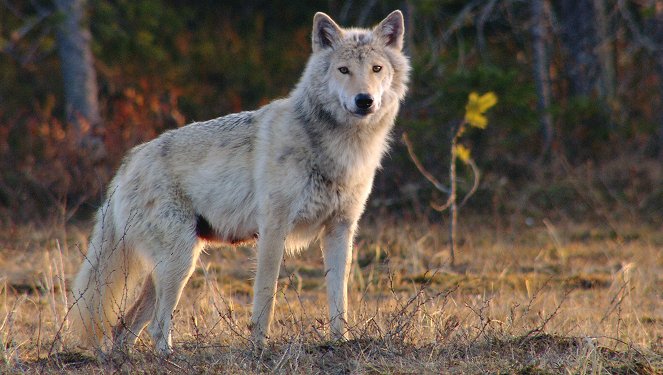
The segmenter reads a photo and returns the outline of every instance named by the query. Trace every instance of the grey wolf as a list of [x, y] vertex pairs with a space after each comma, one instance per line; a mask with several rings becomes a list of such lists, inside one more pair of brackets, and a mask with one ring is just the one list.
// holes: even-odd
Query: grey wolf
[[[274, 101], [256, 110], [238, 113], [168, 131], [157, 138], [131, 149], [108, 187], [106, 201], [98, 211], [87, 254], [73, 285], [74, 304], [71, 318], [85, 345], [101, 349], [105, 338], [111, 339], [114, 345], [133, 345], [146, 325], [158, 353], [172, 353], [171, 316], [203, 247], [210, 242], [238, 243], [257, 240], [257, 263], [254, 286], [251, 326], [252, 341], [260, 347], [266, 342], [272, 317], [279, 270], [285, 251], [294, 253], [314, 241], [319, 241], [324, 259], [331, 335], [338, 339], [347, 338], [347, 289], [354, 233], [372, 187], [374, 176], [388, 145], [391, 131], [408, 83], [409, 61], [402, 52], [404, 27], [401, 11], [394, 11], [372, 29], [341, 28], [325, 13], [314, 14], [312, 35], [312, 52], [300, 81], [288, 97]], [[136, 289], [142, 277], [144, 282], [138, 298], [128, 310], [128, 292]]]

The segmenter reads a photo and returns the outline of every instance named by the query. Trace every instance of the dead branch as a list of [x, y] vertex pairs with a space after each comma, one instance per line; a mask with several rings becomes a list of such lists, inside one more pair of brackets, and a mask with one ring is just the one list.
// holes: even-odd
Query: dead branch
[[431, 173], [427, 171], [417, 157], [413, 150], [413, 147], [408, 137], [407, 133], [403, 132], [402, 139], [406, 146], [410, 157], [421, 174], [429, 181], [434, 185], [436, 189], [449, 195], [450, 190], [435, 178]]
[[480, 171], [474, 160], [471, 158], [467, 160], [467, 164], [471, 167], [474, 176], [474, 180], [473, 185], [471, 189], [465, 196], [459, 205], [459, 207], [463, 207], [470, 197], [474, 195], [474, 193], [478, 190], [480, 179]]

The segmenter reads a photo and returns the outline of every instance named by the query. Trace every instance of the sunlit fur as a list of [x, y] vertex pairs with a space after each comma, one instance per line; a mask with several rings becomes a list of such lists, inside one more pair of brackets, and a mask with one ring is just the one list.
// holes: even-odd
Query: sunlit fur
[[[332, 333], [335, 338], [346, 338], [347, 306], [347, 284], [354, 232], [372, 186], [375, 172], [388, 145], [390, 131], [406, 91], [410, 62], [401, 52], [403, 41], [403, 16], [396, 10], [373, 29], [341, 29], [324, 13], [316, 13], [313, 24], [312, 53], [300, 82], [287, 98], [274, 101], [258, 110], [233, 114], [170, 131], [130, 151], [109, 186], [105, 202], [99, 210], [86, 257], [73, 286], [75, 304], [71, 315], [84, 343], [100, 350], [104, 337], [112, 339], [115, 346], [132, 344], [146, 325], [159, 353], [167, 354], [172, 351], [171, 318], [184, 286], [194, 269], [199, 253], [209, 240], [236, 244], [257, 239], [257, 259], [252, 322], [253, 343], [261, 346], [266, 340], [272, 315], [277, 278], [284, 251], [294, 252], [319, 239], [324, 258]], [[369, 109], [357, 108], [357, 94], [372, 96], [373, 104]], [[132, 305], [126, 299], [145, 276], [140, 297]], [[341, 66], [347, 68], [347, 75], [338, 70]]]

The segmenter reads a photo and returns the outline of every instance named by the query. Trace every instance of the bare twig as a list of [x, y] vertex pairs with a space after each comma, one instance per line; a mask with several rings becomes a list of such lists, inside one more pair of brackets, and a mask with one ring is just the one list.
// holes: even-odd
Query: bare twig
[[474, 176], [474, 180], [473, 185], [471, 189], [465, 196], [459, 205], [459, 207], [463, 207], [470, 197], [474, 195], [474, 193], [478, 190], [480, 179], [480, 171], [474, 160], [470, 158], [467, 160], [467, 164], [471, 167]]
[[441, 38], [432, 38], [432, 43], [431, 50], [435, 52], [431, 54], [430, 60], [426, 66], [425, 70], [429, 70], [438, 64], [438, 55], [437, 51], [441, 50], [442, 45], [446, 44], [453, 35], [455, 33], [464, 26], [468, 18], [471, 17], [471, 12], [483, 1], [479, 0], [475, 0], [470, 2], [459, 12], [451, 23], [445, 27]]
[[552, 312], [546, 316], [538, 326], [533, 328], [523, 335], [520, 341], [524, 343], [531, 340], [533, 334], [536, 334], [544, 332], [545, 328], [550, 321], [557, 315], [561, 307], [566, 301], [573, 290], [574, 289], [570, 289], [566, 290], [560, 301]]
[[417, 157], [413, 150], [413, 147], [409, 139], [408, 135], [404, 132], [402, 136], [402, 139], [407, 148], [410, 157], [421, 174], [429, 181], [435, 186], [435, 188], [442, 192], [449, 194], [450, 190], [445, 186], [430, 173], [424, 167]]
[[656, 51], [662, 47], [659, 45], [639, 29], [635, 20], [624, 0], [620, 0], [617, 2], [617, 6], [621, 14], [624, 19], [629, 30], [632, 34], [637, 44], [641, 46], [651, 53]]
[[467, 19], [476, 6], [483, 2], [475, 0], [467, 4], [458, 14], [454, 20], [446, 29], [442, 37], [442, 41], [445, 42], [458, 30], [464, 25]]
[[632, 289], [633, 291], [633, 287], [627, 290], [628, 285], [629, 287], [629, 282], [625, 281], [620, 287], [611, 300], [609, 305], [609, 309], [605, 313], [599, 322], [602, 323], [617, 309], [620, 308], [625, 298]]
[[473, 346], [477, 339], [483, 335], [487, 328], [493, 320], [484, 312], [488, 309], [490, 305], [491, 299], [486, 299], [478, 311], [470, 305], [466, 303], [465, 306], [469, 308], [480, 320], [482, 323], [482, 325], [478, 332], [468, 345], [468, 347]]
[[51, 32], [51, 28], [47, 27], [42, 31], [36, 41], [32, 43], [27, 53], [22, 56], [18, 53], [17, 48], [18, 43], [41, 24], [44, 20], [53, 14], [53, 11], [40, 7], [37, 8], [37, 14], [30, 17], [21, 16], [15, 12], [6, 2], [3, 2], [8, 9], [18, 17], [25, 20], [24, 24], [16, 30], [10, 32], [9, 41], [7, 41], [0, 51], [1, 52], [15, 59], [22, 65], [26, 65], [31, 62], [33, 57], [38, 49], [45, 36]]
[[431, 202], [431, 207], [437, 211], [440, 212], [444, 211], [449, 208], [452, 204], [453, 203], [451, 197], [449, 197], [445, 203], [439, 205], [433, 202]]

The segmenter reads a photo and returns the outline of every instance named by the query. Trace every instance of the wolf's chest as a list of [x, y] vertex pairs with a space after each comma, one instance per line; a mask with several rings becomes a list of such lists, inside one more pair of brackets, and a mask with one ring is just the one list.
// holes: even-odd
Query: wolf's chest
[[333, 215], [337, 212], [342, 211], [344, 205], [347, 200], [348, 190], [344, 185], [336, 181], [332, 180], [315, 170], [309, 174], [307, 183], [298, 200], [297, 209], [295, 216], [295, 222], [306, 222], [313, 223], [323, 221]]
[[286, 248], [290, 251], [296, 251], [305, 247], [319, 235], [320, 231], [328, 220], [334, 216], [342, 212], [344, 207], [347, 203], [346, 191], [342, 186], [337, 183], [315, 176], [307, 182], [306, 188], [299, 195], [294, 206], [292, 225], [291, 230], [286, 240]]

